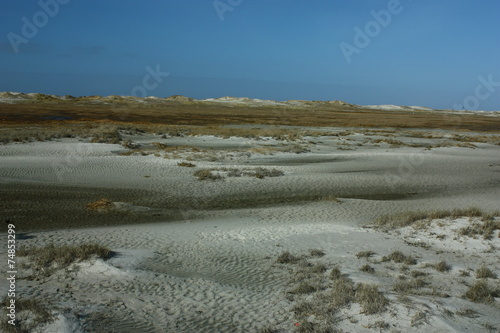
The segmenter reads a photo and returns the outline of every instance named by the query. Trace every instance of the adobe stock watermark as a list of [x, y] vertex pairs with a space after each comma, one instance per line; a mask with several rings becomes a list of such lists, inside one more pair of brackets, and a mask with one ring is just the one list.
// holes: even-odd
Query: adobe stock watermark
[[11, 32], [6, 35], [13, 49], [16, 54], [20, 52], [19, 46], [22, 44], [27, 44], [32, 39], [36, 37], [40, 29], [46, 26], [50, 20], [50, 18], [54, 18], [60, 11], [60, 6], [68, 4], [71, 0], [41, 0], [37, 2], [41, 9], [32, 15], [31, 20], [24, 15], [21, 19], [23, 24], [21, 28], [21, 34]]
[[370, 13], [374, 20], [371, 20], [365, 24], [364, 29], [361, 29], [358, 25], [353, 28], [355, 34], [353, 40], [353, 45], [346, 42], [341, 42], [339, 46], [348, 64], [352, 63], [352, 56], [355, 54], [360, 54], [362, 50], [369, 46], [373, 38], [377, 37], [381, 33], [382, 29], [387, 27], [392, 21], [393, 16], [400, 14], [404, 9], [399, 0], [389, 0], [387, 3], [387, 9], [383, 9], [379, 11], [372, 10]]
[[244, 1], [242, 0], [214, 0], [212, 4], [221, 22], [224, 21], [224, 14], [227, 12], [231, 12]]
[[64, 158], [60, 159], [54, 159], [51, 166], [56, 175], [59, 182], [64, 182], [64, 175], [72, 172], [74, 168], [81, 164], [83, 161], [85, 156], [91, 155], [93, 151], [92, 144], [80, 142], [76, 144], [67, 144], [65, 148], [66, 152]]
[[[168, 72], [162, 72], [158, 63], [154, 69], [149, 65], [145, 67], [146, 74], [143, 76], [141, 84], [134, 86], [129, 92], [119, 94], [122, 96], [129, 96], [142, 98], [146, 97], [151, 96], [151, 92], [159, 87], [163, 83], [164, 79], [171, 74]], [[116, 112], [118, 116], [121, 121], [125, 121], [130, 113], [130, 109], [113, 103], [112, 106], [113, 112]]]
[[165, 80], [163, 79], [171, 74], [168, 72], [162, 72], [158, 63], [155, 69], [148, 65], [145, 69], [148, 73], [143, 77], [142, 81], [142, 85], [137, 85], [131, 89], [130, 96], [139, 97], [148, 97], [148, 92], [154, 90]]
[[480, 105], [480, 101], [484, 101], [490, 98], [493, 93], [495, 92], [496, 88], [500, 87], [500, 82], [493, 81], [493, 75], [489, 74], [486, 80], [482, 75], [476, 77], [479, 83], [476, 87], [473, 95], [470, 95], [464, 98], [462, 104], [455, 103], [453, 106], [453, 109], [458, 110], [478, 110]]
[[422, 166], [425, 161], [428, 154], [433, 153], [430, 151], [423, 152], [413, 153], [406, 155], [399, 155], [398, 158], [399, 163], [395, 172], [386, 171], [384, 174], [384, 179], [389, 185], [393, 191], [400, 185], [404, 184], [404, 179], [414, 174], [419, 167]]

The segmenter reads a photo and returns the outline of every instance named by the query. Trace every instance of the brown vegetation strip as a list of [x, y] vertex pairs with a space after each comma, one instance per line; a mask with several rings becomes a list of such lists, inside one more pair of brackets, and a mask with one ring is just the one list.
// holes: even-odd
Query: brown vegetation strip
[[[189, 104], [135, 105], [124, 106], [116, 105], [100, 105], [82, 104], [69, 101], [56, 103], [50, 102], [8, 104], [0, 104], [0, 125], [53, 123], [62, 125], [77, 122], [108, 122], [117, 123], [185, 125], [208, 126], [227, 124], [252, 124], [336, 127], [383, 127], [406, 128], [434, 128], [483, 132], [498, 132], [500, 127], [500, 118], [480, 115], [465, 114], [452, 118], [458, 121], [451, 121], [449, 116], [436, 112], [412, 112], [359, 109], [349, 108], [321, 107], [297, 109], [272, 107], [233, 107]], [[67, 117], [67, 120], [50, 120], [54, 117]]]

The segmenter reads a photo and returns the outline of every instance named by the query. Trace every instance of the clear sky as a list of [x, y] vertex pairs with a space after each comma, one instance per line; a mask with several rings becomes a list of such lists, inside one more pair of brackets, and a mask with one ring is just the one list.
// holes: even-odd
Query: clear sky
[[281, 100], [296, 99], [321, 100], [342, 100], [358, 104], [382, 104], [419, 105], [437, 108], [460, 108], [486, 110], [500, 110], [500, 0], [175, 0], [0, 0], [0, 91], [37, 92], [62, 95], [149, 95], [163, 97], [178, 94], [196, 98], [231, 96]]

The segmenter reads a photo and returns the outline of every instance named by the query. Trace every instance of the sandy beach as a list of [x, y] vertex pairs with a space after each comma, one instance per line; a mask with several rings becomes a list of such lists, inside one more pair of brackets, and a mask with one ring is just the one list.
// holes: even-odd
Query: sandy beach
[[[96, 257], [63, 265], [35, 266], [36, 254], [18, 256], [17, 297], [21, 300], [37, 300], [53, 319], [30, 326], [32, 332], [422, 332], [493, 332], [499, 330], [500, 270], [498, 215], [500, 192], [500, 148], [497, 134], [433, 129], [379, 129], [375, 128], [275, 126], [271, 127], [297, 133], [297, 138], [265, 136], [248, 137], [205, 135], [180, 135], [120, 129], [121, 143], [95, 143], [89, 137], [57, 138], [41, 141], [3, 143], [0, 147], [0, 217], [16, 227], [17, 248], [23, 250], [96, 243], [113, 251], [106, 260]], [[391, 217], [411, 216], [418, 211], [424, 215], [412, 222], [385, 223]], [[18, 320], [25, 325], [38, 317], [30, 310], [18, 311]], [[477, 299], [467, 292], [477, 286], [486, 288]], [[342, 284], [348, 287], [343, 301], [337, 300]], [[244, 130], [270, 126], [253, 124], [236, 127]], [[8, 290], [8, 282], [2, 278], [0, 288]], [[367, 302], [362, 291], [374, 291]], [[7, 243], [7, 233], [1, 233], [2, 242]], [[483, 276], [477, 272], [487, 268], [490, 272]], [[2, 252], [1, 262], [7, 262], [6, 253]], [[366, 304], [379, 304], [374, 310]]]

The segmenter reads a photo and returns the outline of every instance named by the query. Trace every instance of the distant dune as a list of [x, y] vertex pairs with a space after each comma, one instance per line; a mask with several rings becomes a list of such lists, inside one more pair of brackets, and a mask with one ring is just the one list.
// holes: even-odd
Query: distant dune
[[[87, 102], [97, 104], [122, 103], [127, 103], [134, 104], [138, 103], [147, 104], [175, 103], [186, 104], [209, 105], [243, 106], [250, 107], [272, 107], [303, 108], [326, 107], [348, 109], [366, 109], [390, 111], [435, 111], [432, 108], [417, 106], [379, 105], [358, 105], [339, 100], [325, 101], [291, 100], [283, 101], [254, 99], [246, 97], [234, 97], [228, 96], [216, 98], [196, 99], [180, 95], [174, 95], [169, 97], [163, 98], [152, 96], [146, 97], [124, 96], [113, 95], [107, 96], [83, 96], [77, 97], [69, 95], [62, 96], [37, 93], [0, 92], [0, 103], [6, 103], [10, 104], [14, 103], [33, 102], [56, 102], [60, 101]], [[479, 111], [494, 114], [499, 111]]]

